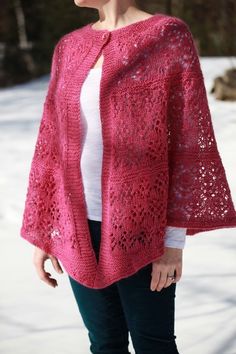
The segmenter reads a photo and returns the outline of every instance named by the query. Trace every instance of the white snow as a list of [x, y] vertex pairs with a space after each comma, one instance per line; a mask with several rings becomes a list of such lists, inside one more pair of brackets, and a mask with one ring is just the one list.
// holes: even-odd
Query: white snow
[[[42, 282], [38, 277], [32, 262], [33, 246], [21, 238], [19, 234], [28, 180], [28, 175], [48, 82], [48, 75], [40, 79], [8, 89], [0, 89], [0, 146], [1, 150], [0, 161], [1, 165], [0, 184], [1, 193], [0, 214], [1, 246], [0, 250], [1, 272], [1, 292], [0, 353], [7, 354], [66, 354], [89, 354], [89, 343], [86, 331], [75, 302], [66, 273], [58, 275], [47, 260], [46, 268], [58, 281], [59, 286], [55, 289]], [[236, 354], [236, 259], [235, 255], [236, 241], [236, 228], [229, 228], [188, 236], [184, 252], [182, 279], [177, 283], [176, 300], [176, 325], [175, 329], [176, 339], [180, 354]], [[233, 200], [236, 206], [236, 102], [226, 102], [218, 101], [209, 93], [214, 77], [223, 73], [224, 69], [230, 67], [230, 58], [200, 58], [208, 94], [209, 104], [218, 145], [232, 194]], [[130, 349], [134, 352], [130, 339]]]

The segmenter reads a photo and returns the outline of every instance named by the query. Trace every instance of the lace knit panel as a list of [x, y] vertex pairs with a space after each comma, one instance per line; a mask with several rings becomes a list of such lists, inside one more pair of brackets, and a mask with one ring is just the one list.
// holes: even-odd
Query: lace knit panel
[[193, 234], [197, 232], [211, 230], [210, 225], [216, 228], [228, 223], [234, 223], [234, 210], [231, 200], [231, 193], [226, 178], [225, 172], [218, 149], [212, 123], [204, 80], [197, 52], [190, 31], [180, 32], [175, 30], [178, 40], [178, 47], [182, 50], [175, 55], [175, 65], [178, 69], [172, 79], [169, 93], [168, 112], [168, 144], [170, 181], [168, 207], [168, 225], [180, 226], [190, 225], [196, 229], [188, 229], [187, 234]]
[[[167, 141], [166, 120], [164, 115], [167, 98], [167, 80], [150, 78], [145, 72], [141, 72], [138, 66], [130, 64], [129, 69], [122, 68], [119, 84], [109, 97], [109, 102], [113, 108], [111, 118], [112, 123], [110, 127], [112, 136], [112, 164], [114, 168], [111, 177], [111, 186], [109, 190], [110, 197], [111, 229], [111, 251], [117, 253], [121, 249], [129, 254], [145, 247], [152, 247], [158, 233], [164, 237], [166, 208], [166, 203], [162, 201], [167, 198], [168, 180], [167, 149]], [[155, 115], [150, 115], [150, 106], [155, 111]], [[162, 244], [162, 236], [158, 242]], [[140, 58], [137, 63], [142, 62]]]
[[59, 122], [55, 100], [55, 94], [59, 88], [60, 53], [62, 46], [60, 41], [56, 46], [54, 50], [51, 67], [50, 79], [46, 96], [43, 108], [43, 112], [39, 128], [30, 170], [21, 232], [26, 237], [30, 239], [32, 243], [51, 253], [57, 250], [59, 257], [63, 252], [63, 247], [67, 239], [72, 241], [72, 245], [76, 242], [74, 226], [71, 211], [69, 196], [65, 194], [65, 183], [63, 171], [63, 164], [66, 147], [65, 141], [63, 135], [63, 128], [65, 131], [65, 126], [63, 120], [63, 111], [62, 109]]
[[[163, 170], [150, 175], [148, 180], [144, 177], [139, 177], [138, 173], [132, 174], [124, 179], [113, 181], [109, 191], [110, 195], [110, 207], [112, 211], [110, 220], [112, 232], [110, 235], [111, 239], [111, 247], [112, 252], [116, 252], [120, 249], [128, 253], [136, 252], [138, 249], [150, 246], [155, 240], [157, 232], [163, 234], [165, 227], [165, 222], [162, 215], [166, 213], [166, 205], [162, 199], [166, 197], [167, 183], [166, 176], [167, 172]], [[157, 228], [155, 220], [160, 220]], [[118, 208], [117, 201], [119, 199], [119, 206]], [[160, 245], [162, 241], [160, 238]]]
[[52, 120], [49, 119], [50, 115], [54, 114], [55, 108], [52, 102], [48, 98], [44, 105], [44, 110], [42, 119], [40, 124], [39, 133], [35, 148], [33, 159], [29, 176], [29, 181], [27, 193], [27, 202], [25, 206], [22, 230], [24, 229], [34, 242], [39, 245], [43, 244], [46, 250], [50, 250], [55, 247], [62, 246], [65, 241], [65, 237], [70, 238], [74, 233], [73, 223], [71, 217], [69, 199], [64, 192], [64, 183], [63, 174], [61, 168], [61, 164], [58, 141], [55, 139], [56, 135], [57, 129]]
[[[116, 175], [122, 174], [125, 170], [137, 173], [144, 168], [162, 164], [166, 166], [167, 145], [166, 140], [167, 133], [166, 130], [166, 121], [163, 113], [165, 109], [165, 103], [167, 99], [167, 89], [165, 80], [160, 80], [144, 81], [141, 83], [126, 84], [119, 88], [118, 92], [110, 94], [110, 102], [113, 108], [111, 130], [113, 145], [113, 161]], [[150, 107], [156, 111], [155, 115], [150, 115]]]

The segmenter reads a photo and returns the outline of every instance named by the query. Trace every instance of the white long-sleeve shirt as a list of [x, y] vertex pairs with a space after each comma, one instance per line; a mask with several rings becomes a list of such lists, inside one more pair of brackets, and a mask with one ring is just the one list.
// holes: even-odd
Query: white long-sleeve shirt
[[[87, 208], [87, 215], [88, 219], [101, 221], [102, 217], [101, 190], [101, 183], [102, 161], [103, 152], [102, 131], [99, 106], [100, 83], [102, 68], [91, 68], [81, 88], [80, 102], [82, 137], [81, 171]], [[186, 239], [186, 228], [180, 228], [167, 226], [165, 236], [165, 247], [184, 248]]]

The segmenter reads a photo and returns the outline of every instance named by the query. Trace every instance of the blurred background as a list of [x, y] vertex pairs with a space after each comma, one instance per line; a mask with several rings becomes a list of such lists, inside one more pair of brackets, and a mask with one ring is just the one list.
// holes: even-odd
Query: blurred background
[[[97, 10], [77, 7], [73, 1], [63, 0], [52, 1], [48, 0], [0, 0], [0, 170], [0, 267], [0, 354], [64, 354], [89, 354], [89, 344], [88, 337], [70, 288], [66, 273], [59, 275], [53, 270], [51, 263], [46, 263], [46, 269], [57, 279], [59, 286], [55, 289], [48, 286], [38, 278], [33, 263], [33, 247], [19, 236], [31, 160], [41, 117], [48, 83], [53, 48], [61, 36], [90, 22], [96, 22], [98, 18]], [[177, 285], [176, 304], [176, 336], [180, 354], [236, 354], [236, 259], [235, 255], [236, 243], [236, 228], [229, 228], [202, 233], [187, 237], [184, 253], [182, 278]], [[189, 26], [198, 49], [207, 92], [209, 105], [219, 150], [225, 169], [233, 200], [236, 206], [236, 42], [236, 0], [141, 0], [137, 2], [141, 9], [150, 13], [161, 12], [182, 18]], [[130, 339], [130, 351], [134, 352]]]

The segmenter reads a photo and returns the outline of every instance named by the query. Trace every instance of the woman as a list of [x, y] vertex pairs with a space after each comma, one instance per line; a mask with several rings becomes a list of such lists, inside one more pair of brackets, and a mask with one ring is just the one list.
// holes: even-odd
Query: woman
[[151, 14], [141, 11], [133, 0], [75, 0], [76, 6], [97, 8], [100, 20], [82, 27], [63, 36], [54, 49], [49, 86], [31, 168], [21, 236], [35, 245], [34, 261], [39, 277], [51, 286], [57, 286], [57, 282], [44, 268], [45, 261], [49, 258], [58, 274], [63, 272], [59, 259], [63, 263], [91, 342], [91, 353], [128, 353], [128, 331], [136, 353], [178, 353], [174, 331], [174, 306], [176, 283], [180, 280], [182, 271], [182, 254], [186, 236], [213, 229], [236, 226], [236, 215], [229, 188], [216, 144], [200, 65], [191, 33], [185, 23], [180, 19], [162, 14]]

